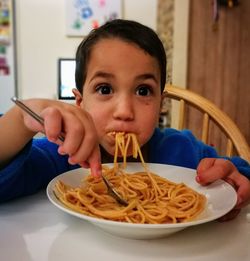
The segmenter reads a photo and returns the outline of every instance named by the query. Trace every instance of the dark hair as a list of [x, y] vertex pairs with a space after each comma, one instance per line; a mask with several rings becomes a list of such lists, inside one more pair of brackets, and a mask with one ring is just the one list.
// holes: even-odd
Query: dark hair
[[133, 21], [120, 19], [116, 19], [106, 23], [98, 28], [92, 30], [89, 34], [80, 44], [77, 49], [76, 55], [76, 59], [75, 80], [77, 89], [82, 93], [84, 84], [86, 79], [87, 70], [87, 66], [92, 48], [100, 40], [110, 38], [119, 38], [128, 42], [134, 43], [142, 49], [147, 53], [153, 57], [156, 58], [159, 64], [161, 76], [161, 92], [164, 89], [166, 81], [166, 66], [167, 62], [166, 55], [163, 44], [156, 33], [150, 28], [137, 22]]

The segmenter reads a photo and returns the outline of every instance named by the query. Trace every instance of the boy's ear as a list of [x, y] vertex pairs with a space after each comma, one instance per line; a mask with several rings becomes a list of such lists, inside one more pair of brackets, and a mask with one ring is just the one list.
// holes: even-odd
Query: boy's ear
[[72, 91], [75, 97], [77, 107], [78, 105], [79, 107], [82, 101], [82, 94], [77, 90], [79, 89], [73, 88]]
[[168, 92], [164, 91], [161, 96], [161, 104], [160, 108], [162, 109], [164, 100], [167, 98], [167, 93]]

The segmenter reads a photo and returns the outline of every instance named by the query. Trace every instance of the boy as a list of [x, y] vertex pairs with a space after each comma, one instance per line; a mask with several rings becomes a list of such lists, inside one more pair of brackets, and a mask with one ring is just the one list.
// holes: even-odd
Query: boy
[[[61, 173], [80, 166], [91, 168], [91, 173], [97, 176], [101, 173], [101, 163], [113, 162], [115, 139], [110, 132], [131, 132], [136, 134], [146, 162], [170, 164], [192, 168], [197, 168], [197, 182], [204, 185], [221, 178], [232, 184], [237, 191], [238, 199], [236, 209], [229, 214], [228, 218], [234, 217], [242, 206], [246, 205], [250, 198], [250, 165], [245, 161], [238, 157], [227, 160], [219, 157], [214, 149], [200, 142], [188, 131], [178, 131], [171, 129], [167, 129], [162, 132], [156, 128], [160, 112], [162, 93], [166, 80], [166, 56], [162, 43], [156, 34], [151, 29], [136, 22], [123, 20], [114, 20], [93, 31], [82, 41], [77, 50], [76, 57], [76, 69], [75, 76], [77, 89], [73, 90], [76, 100], [76, 106], [56, 101], [41, 99], [32, 99], [24, 102], [44, 118], [44, 128], [19, 108], [14, 107], [0, 119], [0, 189], [0, 197], [1, 201], [32, 193], [45, 186], [55, 176]], [[48, 138], [31, 140], [38, 131], [44, 132]], [[62, 144], [58, 138], [61, 131], [66, 139]]]

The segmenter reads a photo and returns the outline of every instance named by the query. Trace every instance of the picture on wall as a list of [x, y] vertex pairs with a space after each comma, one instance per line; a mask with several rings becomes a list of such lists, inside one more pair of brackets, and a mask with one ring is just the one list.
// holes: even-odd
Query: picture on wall
[[11, 29], [11, 0], [0, 0], [0, 45], [7, 45], [10, 43]]
[[66, 0], [66, 32], [67, 36], [82, 36], [86, 35], [93, 29], [97, 28], [106, 22], [112, 20], [119, 18], [122, 18], [122, 0]]

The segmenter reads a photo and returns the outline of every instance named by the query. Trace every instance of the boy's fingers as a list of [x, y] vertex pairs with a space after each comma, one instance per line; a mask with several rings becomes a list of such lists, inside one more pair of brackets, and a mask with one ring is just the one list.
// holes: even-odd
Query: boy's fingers
[[84, 168], [89, 168], [90, 167], [88, 162], [85, 161], [85, 162], [80, 163], [79, 165]]
[[91, 170], [91, 175], [95, 176], [100, 177], [102, 173], [101, 157], [100, 152], [99, 145], [97, 145], [94, 149], [91, 155], [88, 160], [89, 165]]
[[215, 159], [213, 158], [205, 158], [201, 160], [197, 168], [197, 174], [200, 175], [198, 174], [202, 173], [214, 165]]
[[196, 179], [199, 183], [204, 185], [216, 181], [216, 180], [225, 178], [234, 172], [235, 168], [233, 164], [228, 161], [224, 159], [204, 159], [199, 165], [197, 169], [197, 175]]

